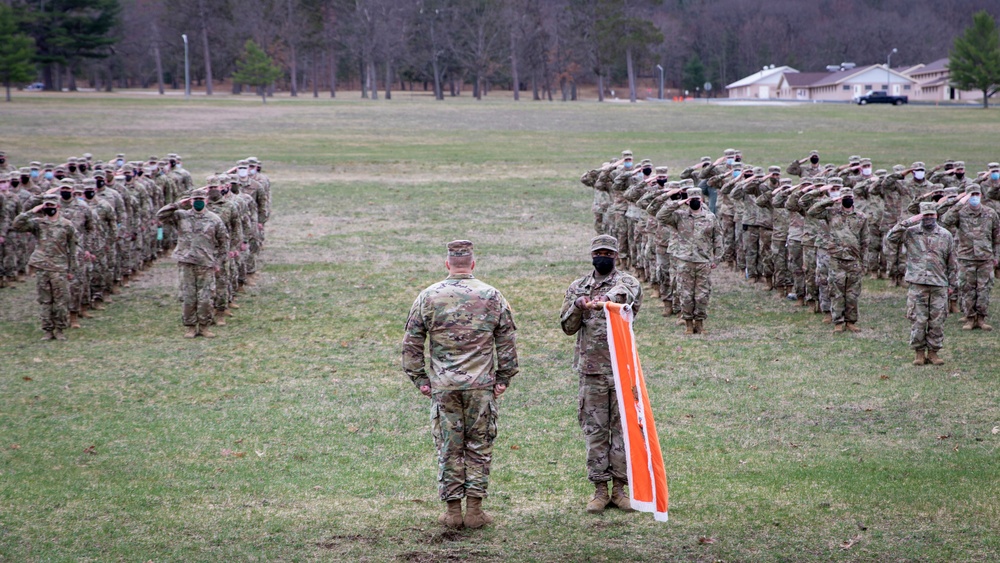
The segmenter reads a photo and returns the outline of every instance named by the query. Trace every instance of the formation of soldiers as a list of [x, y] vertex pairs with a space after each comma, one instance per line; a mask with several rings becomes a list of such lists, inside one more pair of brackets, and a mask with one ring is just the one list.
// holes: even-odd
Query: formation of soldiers
[[81, 328], [81, 319], [92, 318], [90, 310], [103, 310], [113, 296], [144, 275], [157, 258], [174, 248], [187, 252], [197, 237], [184, 238], [181, 226], [157, 212], [166, 205], [196, 193], [204, 194], [210, 212], [218, 215], [225, 226], [227, 247], [218, 267], [225, 280], [212, 295], [214, 313], [211, 324], [224, 325], [231, 308], [238, 308], [234, 298], [246, 283], [252, 284], [257, 265], [257, 257], [264, 240], [264, 226], [270, 214], [270, 181], [262, 171], [260, 161], [252, 156], [224, 174], [212, 174], [207, 187], [194, 190], [192, 175], [183, 168], [181, 157], [173, 153], [162, 159], [154, 156], [144, 161], [127, 161], [123, 153], [106, 162], [95, 160], [91, 154], [70, 158], [61, 164], [33, 162], [17, 169], [8, 162], [6, 153], [0, 152], [0, 288], [14, 286], [35, 275], [42, 328], [47, 340], [64, 340], [66, 328]]
[[[929, 316], [942, 322], [947, 313], [962, 313], [964, 330], [992, 330], [986, 322], [990, 292], [1000, 256], [1000, 163], [990, 162], [984, 171], [967, 175], [965, 162], [950, 160], [930, 168], [921, 162], [874, 170], [870, 159], [853, 155], [845, 165], [821, 164], [817, 150], [787, 166], [783, 178], [781, 166], [751, 166], [737, 149], [726, 149], [717, 160], [707, 156], [681, 172], [679, 181], [670, 180], [668, 168], [643, 159], [637, 166], [630, 150], [582, 176], [581, 182], [594, 189], [594, 222], [596, 233], [613, 235], [620, 242], [619, 264], [656, 289], [664, 306], [663, 316], [680, 315], [689, 335], [701, 332], [710, 293], [707, 270], [722, 262], [752, 284], [822, 315], [835, 332], [858, 332], [858, 304], [863, 276], [913, 285], [910, 270], [929, 270], [937, 260], [948, 262], [951, 245], [930, 245], [914, 255], [903, 236], [889, 237], [894, 227], [911, 228], [920, 223], [931, 232], [942, 227], [953, 241], [956, 275], [950, 283], [947, 270], [936, 282], [948, 286], [949, 297], [941, 314], [932, 311]], [[942, 342], [914, 336], [910, 341], [921, 363], [942, 363], [936, 353]], [[918, 323], [911, 305], [907, 318]], [[698, 214], [704, 200], [710, 211]]]

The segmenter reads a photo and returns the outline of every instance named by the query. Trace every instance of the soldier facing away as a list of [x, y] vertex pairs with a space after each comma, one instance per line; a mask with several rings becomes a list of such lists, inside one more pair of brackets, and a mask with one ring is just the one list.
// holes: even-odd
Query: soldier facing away
[[[431, 398], [432, 432], [436, 447], [439, 467], [438, 478], [440, 499], [447, 503], [447, 511], [439, 517], [439, 522], [449, 528], [479, 528], [494, 521], [491, 516], [482, 511], [482, 501], [487, 495], [493, 443], [497, 433], [498, 399], [507, 389], [511, 379], [519, 372], [516, 345], [516, 329], [511, 308], [498, 290], [474, 277], [473, 243], [465, 239], [448, 243], [448, 255], [445, 266], [449, 273], [448, 278], [430, 286], [419, 294], [409, 312], [402, 347], [403, 370], [423, 395]], [[431, 372], [425, 368], [425, 340], [429, 349]], [[466, 513], [462, 514], [462, 498], [466, 498]]]
[[[642, 288], [637, 279], [614, 268], [618, 254], [618, 241], [610, 235], [599, 235], [591, 241], [591, 253], [594, 269], [587, 275], [574, 281], [566, 291], [560, 315], [561, 329], [568, 335], [576, 335], [574, 367], [579, 376], [579, 404], [578, 419], [586, 439], [588, 479], [595, 485], [595, 494], [586, 506], [589, 513], [601, 513], [610, 502], [623, 510], [631, 510], [629, 497], [624, 490], [627, 480], [626, 457], [607, 335], [607, 326], [603, 303], [608, 301], [630, 304], [634, 313], [638, 314], [642, 298]], [[608, 494], [608, 481], [613, 481], [612, 495]]]

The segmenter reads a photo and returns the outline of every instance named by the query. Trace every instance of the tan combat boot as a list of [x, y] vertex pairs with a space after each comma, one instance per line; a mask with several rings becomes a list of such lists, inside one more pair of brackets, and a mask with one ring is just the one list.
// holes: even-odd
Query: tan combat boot
[[81, 327], [79, 320], [78, 314], [71, 312], [69, 315], [69, 328], [74, 329], [80, 329]]
[[[845, 327], [844, 323], [838, 323], [834, 326], [833, 331], [833, 333], [842, 333], [845, 331]], [[825, 318], [823, 322], [826, 322]]]
[[587, 513], [596, 514], [602, 513], [610, 501], [610, 498], [608, 493], [607, 482], [595, 483], [595, 492], [593, 497], [587, 504], [586, 509]]
[[68, 339], [67, 338], [60, 329], [55, 329], [53, 332], [54, 339], [60, 341], [65, 341]]
[[831, 324], [832, 322], [832, 314], [830, 313], [824, 313], [824, 316], [822, 322], [825, 324]]
[[993, 327], [985, 322], [985, 316], [976, 316], [976, 327], [982, 330], [987, 331], [992, 331]]
[[101, 311], [106, 310], [106, 308], [102, 303], [101, 301], [94, 301], [96, 302], [92, 303], [90, 309], [96, 311]]
[[225, 311], [221, 311], [217, 310], [215, 313], [214, 321], [217, 326], [226, 326], [226, 318]]
[[203, 337], [211, 339], [216, 337], [216, 335], [210, 331], [209, 331], [207, 326], [203, 326], [199, 325], [198, 330], [198, 334]]
[[684, 334], [689, 335], [694, 334], [695, 332], [694, 325], [694, 321], [690, 319], [685, 319], [685, 324], [686, 328]]
[[[683, 318], [679, 318], [675, 323], [675, 326], [685, 326], [686, 322]], [[679, 316], [680, 314], [679, 312], [675, 312], [674, 314]]]
[[88, 311], [88, 306], [86, 305], [82, 305], [79, 313], [79, 317], [82, 318], [86, 319], [90, 319], [95, 318]]
[[953, 314], [961, 312], [959, 310], [959, 309], [957, 301], [949, 301], [949, 313]]
[[970, 316], [965, 318], [966, 322], [962, 325], [961, 329], [970, 331], [976, 328], [977, 320], [977, 316]]
[[848, 322], [845, 327], [846, 330], [853, 333], [857, 333], [861, 332], [861, 329], [854, 324], [856, 323], [852, 323]]
[[664, 303], [664, 311], [660, 314], [664, 317], [669, 317], [673, 315], [672, 306], [668, 303]]
[[805, 306], [804, 298], [800, 297], [796, 300], [795, 305], [801, 307]]
[[941, 365], [945, 363], [943, 359], [937, 356], [937, 351], [933, 350], [928, 350], [927, 355], [927, 362], [934, 365]]
[[464, 525], [469, 528], [477, 529], [493, 522], [493, 517], [487, 513], [483, 511], [481, 507], [482, 499], [475, 497], [466, 497], [466, 513], [464, 519]]
[[922, 366], [926, 364], [925, 350], [915, 350], [915, 358], [912, 363], [915, 366]]
[[446, 527], [454, 529], [459, 529], [463, 527], [462, 504], [461, 498], [447, 501], [447, 511], [438, 518], [439, 523]]
[[52, 331], [45, 331], [43, 337], [40, 339], [43, 341], [55, 340], [55, 337]]
[[184, 338], [195, 338], [198, 334], [198, 326], [188, 326], [184, 334]]
[[614, 480], [611, 496], [611, 502], [618, 508], [624, 511], [629, 512], [633, 511], [630, 502], [629, 496], [624, 491], [625, 481]]
[[695, 319], [697, 320], [694, 320], [694, 334], [703, 334], [703, 320], [699, 319]]
[[771, 278], [767, 277], [766, 279], [765, 277], [765, 284], [764, 291], [770, 291], [774, 288], [773, 283]]

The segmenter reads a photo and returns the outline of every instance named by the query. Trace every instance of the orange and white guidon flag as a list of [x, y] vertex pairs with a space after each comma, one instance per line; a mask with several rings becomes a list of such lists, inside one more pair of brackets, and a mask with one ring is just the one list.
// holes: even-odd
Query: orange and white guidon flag
[[668, 491], [666, 474], [653, 416], [641, 367], [638, 359], [632, 323], [634, 315], [629, 305], [608, 302], [604, 304], [608, 327], [608, 338], [627, 461], [627, 470], [631, 507], [637, 511], [653, 513], [655, 520], [664, 522], [668, 520]]

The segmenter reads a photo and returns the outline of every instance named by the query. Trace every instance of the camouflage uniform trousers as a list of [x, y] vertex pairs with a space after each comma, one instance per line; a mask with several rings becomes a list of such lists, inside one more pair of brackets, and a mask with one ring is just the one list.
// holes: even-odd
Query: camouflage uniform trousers
[[17, 255], [17, 273], [25, 273], [32, 253], [34, 252], [37, 242], [34, 236], [29, 233], [17, 233], [15, 248]]
[[[69, 298], [68, 306], [71, 313], [80, 313], [81, 303], [84, 303], [84, 295], [85, 287], [89, 292], [89, 276], [87, 273], [87, 261], [82, 252], [77, 255], [76, 261], [77, 267], [72, 272], [74, 278], [68, 282]], [[89, 295], [87, 301], [89, 304]]]
[[821, 311], [825, 313], [830, 313], [829, 273], [831, 257], [828, 250], [817, 247], [816, 254], [816, 273], [815, 277], [818, 290], [818, 295]]
[[90, 291], [92, 300], [103, 300], [104, 296], [104, 290], [109, 289], [110, 277], [110, 271], [108, 265], [108, 254], [106, 248], [101, 248], [98, 252], [91, 266], [92, 268], [90, 278]]
[[910, 340], [910, 347], [915, 350], [928, 350], [937, 351], [943, 347], [943, 328], [948, 310], [948, 288], [943, 286], [932, 286], [911, 283], [908, 290], [907, 299], [907, 319], [911, 321]]
[[578, 420], [585, 438], [587, 454], [586, 464], [589, 481], [596, 483], [603, 483], [613, 480], [627, 481], [626, 455], [613, 374], [580, 374]]
[[216, 311], [223, 311], [228, 308], [231, 296], [230, 291], [230, 268], [231, 260], [227, 259], [219, 270], [215, 275], [215, 289], [213, 305]]
[[644, 255], [645, 241], [645, 229], [644, 222], [637, 220], [630, 220], [630, 240], [632, 241], [631, 248], [631, 258], [632, 263], [636, 268], [641, 269], [645, 267]]
[[878, 240], [878, 244], [870, 244], [868, 248], [868, 254], [866, 258], [866, 263], [869, 274], [881, 274], [886, 272], [887, 265], [882, 242], [887, 234], [878, 222], [872, 221], [869, 226], [868, 240], [873, 242]]
[[184, 326], [193, 326], [197, 325], [206, 326], [210, 325], [214, 322], [213, 305], [216, 278], [214, 268], [181, 263], [179, 267], [181, 280], [180, 291], [183, 304], [182, 313], [182, 321]]
[[979, 316], [984, 317], [988, 316], [989, 304], [991, 289], [994, 282], [994, 270], [992, 262], [988, 260], [983, 261], [959, 260], [960, 270], [960, 282], [962, 301], [962, 309], [966, 317]]
[[67, 277], [67, 273], [43, 270], [35, 270], [36, 279], [37, 297], [39, 305], [39, 315], [43, 331], [64, 330], [68, 327], [68, 315], [69, 283]]
[[836, 258], [831, 258], [829, 265], [829, 288], [831, 303], [830, 310], [834, 324], [853, 323], [858, 322], [858, 303], [862, 288], [862, 281], [864, 273], [864, 267], [861, 262], [854, 260], [843, 260]]
[[681, 311], [681, 295], [678, 286], [678, 264], [681, 261], [670, 255], [670, 287], [669, 291], [673, 314], [679, 314]]
[[746, 267], [746, 248], [745, 241], [746, 233], [749, 227], [742, 224], [742, 214], [734, 214], [734, 237], [733, 242], [735, 249], [736, 266], [739, 271], [745, 271]]
[[706, 262], [702, 263], [682, 260], [677, 260], [677, 283], [680, 296], [682, 317], [686, 320], [706, 320], [711, 291], [710, 264]]
[[764, 227], [752, 225], [748, 227], [747, 234], [745, 241], [746, 245], [746, 259], [748, 275], [751, 277], [769, 277], [773, 275], [774, 271], [771, 262], [771, 241], [773, 233], [772, 229]]
[[6, 277], [13, 278], [18, 272], [18, 260], [17, 245], [13, 236], [20, 233], [11, 232], [0, 245], [0, 279]]
[[260, 242], [255, 238], [250, 238], [249, 251], [247, 254], [246, 265], [246, 275], [251, 275], [256, 273], [258, 265], [257, 262], [257, 256], [261, 249]]
[[604, 220], [605, 215], [606, 211], [606, 206], [599, 208], [595, 208], [593, 212], [594, 214], [594, 227], [596, 234], [607, 234], [605, 229]]
[[733, 215], [721, 215], [721, 222], [723, 233], [723, 249], [722, 262], [734, 262], [736, 258], [735, 229], [735, 221]]
[[804, 299], [806, 286], [805, 277], [804, 248], [801, 241], [797, 240], [787, 240], [787, 266], [791, 275], [793, 290], [796, 296]]
[[788, 262], [787, 238], [776, 238], [772, 237], [770, 249], [771, 256], [771, 260], [775, 286], [792, 286], [792, 276]]
[[656, 263], [658, 288], [661, 301], [668, 303], [672, 303], [672, 297], [670, 293], [671, 289], [671, 278], [670, 271], [671, 263], [670, 256], [664, 247], [658, 245], [656, 253]]
[[818, 286], [816, 278], [816, 268], [817, 246], [804, 244], [802, 246], [803, 259], [805, 299], [808, 302], [814, 302], [819, 300]]
[[609, 234], [617, 239], [619, 244], [619, 259], [620, 261], [629, 254], [627, 223], [624, 213], [618, 212], [609, 212], [607, 219], [610, 219], [610, 230]]
[[431, 423], [438, 459], [438, 478], [439, 496], [442, 501], [457, 500], [465, 497], [486, 498], [494, 440], [497, 434], [498, 407], [492, 389], [483, 390], [441, 391], [436, 390], [432, 392]]

